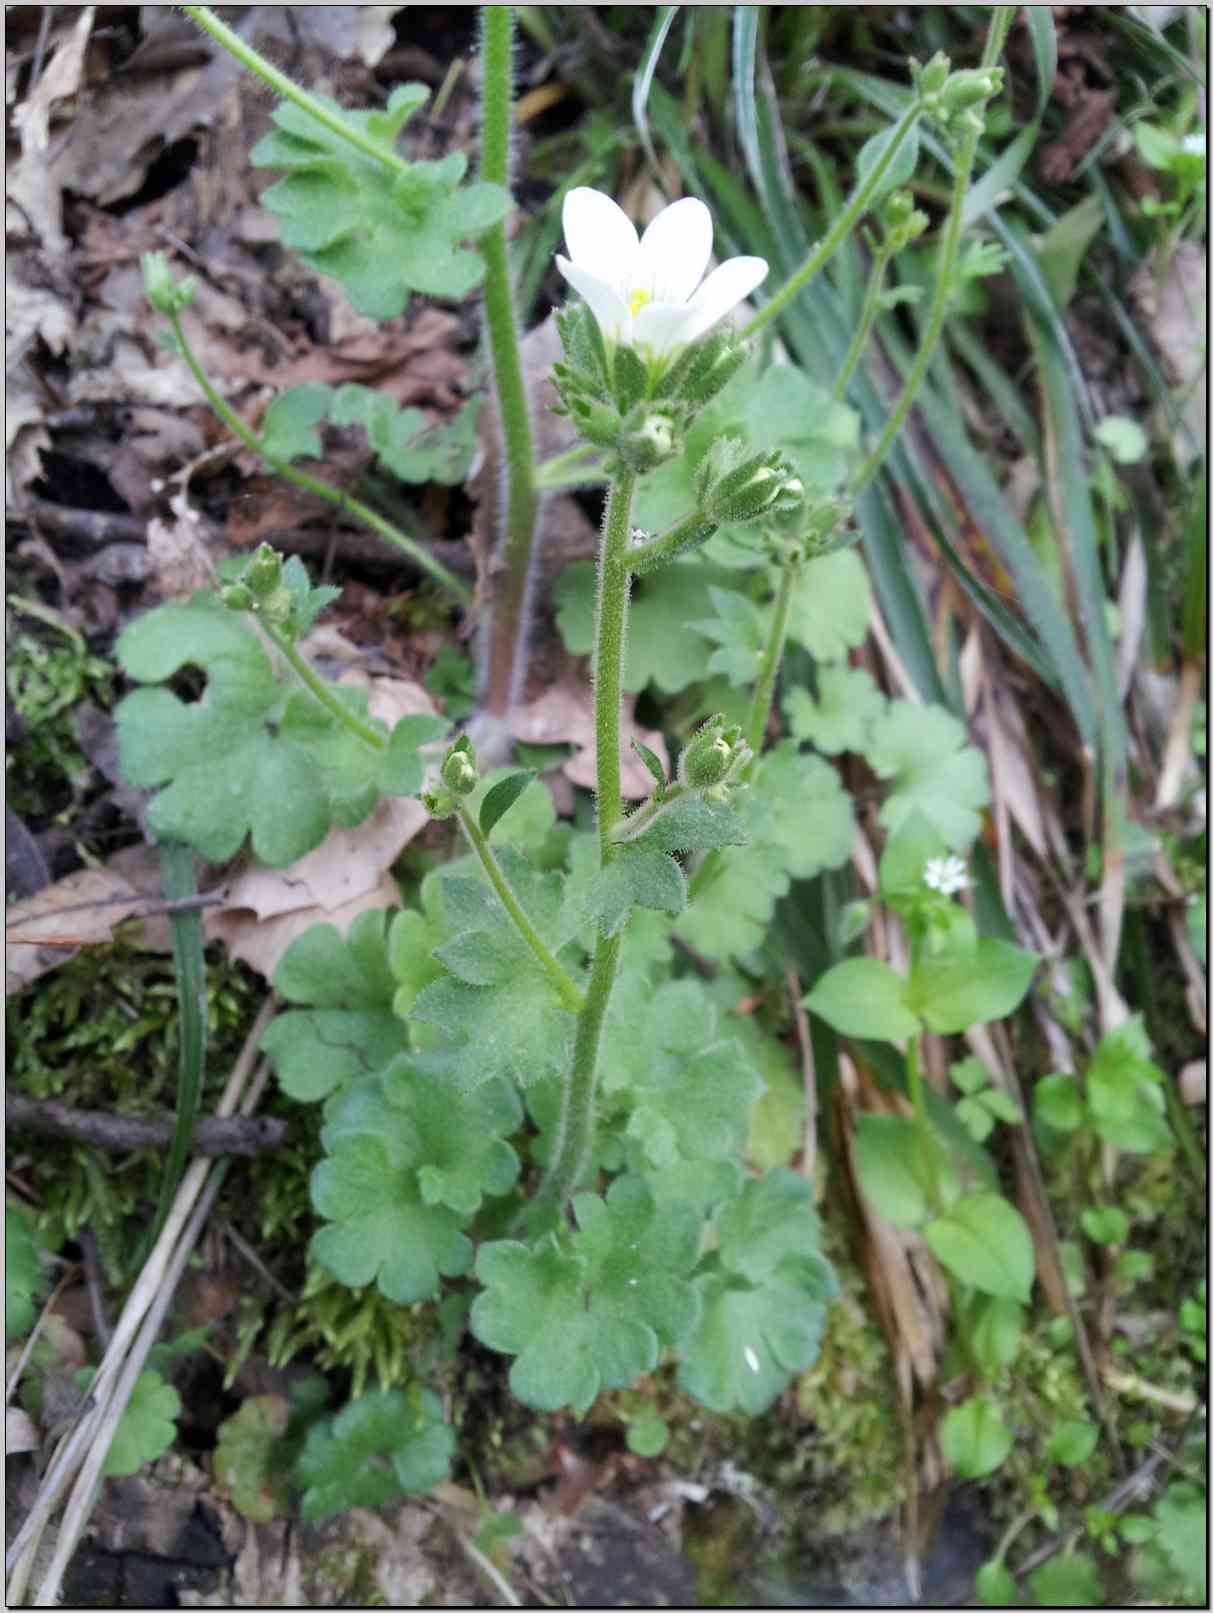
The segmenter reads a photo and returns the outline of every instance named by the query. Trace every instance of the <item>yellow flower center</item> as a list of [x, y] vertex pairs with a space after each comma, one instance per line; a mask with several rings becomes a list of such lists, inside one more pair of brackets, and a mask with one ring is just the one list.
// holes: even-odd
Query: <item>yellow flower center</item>
[[652, 299], [651, 293], [643, 288], [639, 288], [633, 292], [629, 302], [629, 309], [634, 318]]

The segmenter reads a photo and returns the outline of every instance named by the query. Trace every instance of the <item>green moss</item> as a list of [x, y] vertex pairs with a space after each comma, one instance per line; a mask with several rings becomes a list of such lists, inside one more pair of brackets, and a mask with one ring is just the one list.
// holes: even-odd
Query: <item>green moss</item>
[[272, 1365], [280, 1367], [305, 1351], [313, 1364], [325, 1372], [348, 1371], [352, 1376], [350, 1396], [357, 1399], [370, 1378], [385, 1389], [413, 1380], [423, 1356], [432, 1354], [438, 1334], [437, 1307], [431, 1304], [403, 1307], [385, 1298], [373, 1284], [357, 1291], [347, 1288], [319, 1267], [310, 1263], [302, 1292], [295, 1303], [278, 1307], [265, 1332], [265, 1350]]

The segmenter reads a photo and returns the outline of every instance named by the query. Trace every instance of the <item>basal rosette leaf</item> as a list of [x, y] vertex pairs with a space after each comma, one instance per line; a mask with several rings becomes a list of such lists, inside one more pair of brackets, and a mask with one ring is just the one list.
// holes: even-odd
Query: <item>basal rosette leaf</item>
[[[161, 606], [130, 624], [118, 642], [118, 657], [126, 673], [143, 684], [162, 684], [188, 666], [201, 669], [207, 682], [199, 699], [187, 702], [166, 687], [142, 688], [124, 698], [116, 714], [122, 772], [131, 784], [160, 790], [149, 806], [148, 823], [159, 838], [185, 841], [211, 862], [235, 857], [248, 836], [259, 861], [282, 868], [317, 847], [334, 822], [349, 826], [364, 819], [380, 789], [403, 794], [421, 787], [419, 746], [444, 729], [434, 718], [403, 719], [384, 753], [360, 741], [310, 697], [278, 678], [266, 650], [248, 621], [200, 600], [185, 606]], [[289, 563], [283, 572], [301, 625], [316, 603], [304, 570]], [[365, 716], [364, 692], [333, 690], [356, 715]]]
[[624, 1176], [613, 1185], [605, 1200], [583, 1193], [574, 1200], [579, 1227], [570, 1239], [550, 1232], [533, 1247], [512, 1240], [481, 1246], [475, 1272], [484, 1287], [471, 1308], [471, 1330], [489, 1347], [516, 1357], [510, 1371], [510, 1386], [519, 1400], [543, 1411], [567, 1406], [584, 1413], [602, 1388], [625, 1387], [657, 1365], [662, 1344], [673, 1342], [694, 1324], [698, 1305], [688, 1278], [698, 1247], [698, 1219], [688, 1205], [658, 1205], [644, 1181]]
[[718, 1249], [696, 1279], [702, 1307], [698, 1325], [679, 1342], [679, 1385], [713, 1410], [759, 1413], [768, 1407], [793, 1377], [816, 1359], [828, 1304], [838, 1291], [833, 1271], [819, 1249], [820, 1227], [807, 1181], [792, 1171], [777, 1169], [747, 1180], [739, 1196], [724, 1206], [717, 1216]]
[[354, 1506], [380, 1506], [406, 1495], [423, 1494], [448, 1477], [455, 1444], [454, 1432], [444, 1420], [440, 1400], [431, 1391], [416, 1388], [372, 1391], [347, 1404], [338, 1414], [311, 1427], [295, 1466], [295, 1476], [304, 1489], [301, 1511], [305, 1522], [316, 1523]]
[[917, 809], [953, 850], [965, 850], [980, 832], [980, 812], [990, 801], [985, 762], [979, 751], [967, 744], [964, 725], [942, 708], [895, 700], [871, 723], [863, 753], [878, 776], [892, 784], [891, 792], [880, 811], [880, 821], [894, 834], [907, 816]]
[[317, 924], [292, 943], [279, 963], [274, 984], [280, 995], [295, 1006], [278, 1015], [261, 1038], [261, 1049], [272, 1057], [282, 1089], [300, 1102], [321, 1100], [355, 1079], [380, 1069], [409, 1046], [408, 1030], [393, 1008], [398, 985], [389, 965], [389, 935], [415, 915], [400, 914], [391, 919], [381, 910], [357, 915], [345, 939], [333, 925]]
[[677, 933], [696, 950], [714, 959], [745, 955], [761, 943], [777, 900], [787, 893], [793, 879], [807, 879], [822, 869], [841, 866], [850, 854], [854, 830], [850, 802], [833, 768], [820, 758], [802, 755], [794, 742], [784, 741], [756, 762], [749, 790], [737, 797], [735, 811], [749, 838], [746, 845], [723, 851], [718, 871], [677, 922]]

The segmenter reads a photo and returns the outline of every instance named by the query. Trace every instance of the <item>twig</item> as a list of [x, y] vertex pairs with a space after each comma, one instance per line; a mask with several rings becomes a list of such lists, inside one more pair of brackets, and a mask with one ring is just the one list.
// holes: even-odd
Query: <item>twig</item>
[[[133, 904], [131, 912], [123, 917], [148, 917], [196, 910], [223, 905], [228, 898], [225, 890], [218, 890], [172, 901], [141, 897], [133, 891], [66, 905], [45, 908], [41, 911], [22, 913], [5, 924], [6, 942], [11, 931], [50, 918], [58, 918], [63, 915], [100, 908]], [[41, 938], [35, 938], [37, 944], [42, 944]]]
[[[53, 1100], [40, 1100], [9, 1092], [5, 1099], [5, 1120], [10, 1129], [87, 1143], [114, 1152], [167, 1148], [173, 1134], [173, 1118], [139, 1118], [115, 1115], [102, 1111], [79, 1110]], [[200, 1119], [193, 1134], [192, 1153], [205, 1157], [228, 1155], [251, 1157], [283, 1145], [288, 1128], [284, 1120], [267, 1117], [226, 1116]]]
[[140, 543], [146, 540], [147, 522], [139, 517], [123, 513], [73, 508], [30, 498], [20, 507], [5, 511], [7, 519], [15, 525], [19, 524], [33, 527], [41, 532], [69, 540], [86, 549], [98, 550], [114, 543]]

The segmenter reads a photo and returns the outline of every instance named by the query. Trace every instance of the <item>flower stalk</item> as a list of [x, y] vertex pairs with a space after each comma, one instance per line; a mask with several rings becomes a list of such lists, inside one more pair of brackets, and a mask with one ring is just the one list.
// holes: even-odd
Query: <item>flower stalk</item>
[[[525, 673], [526, 633], [535, 526], [539, 499], [531, 423], [520, 352], [519, 335], [510, 277], [505, 219], [492, 226], [478, 244], [485, 263], [484, 312], [503, 442], [506, 491], [505, 527], [501, 551], [503, 568], [496, 580], [482, 680], [487, 711], [503, 718], [519, 698]], [[513, 22], [510, 6], [483, 6], [482, 11], [482, 135], [480, 177], [508, 189], [512, 109], [511, 57]]]
[[417, 542], [361, 501], [326, 482], [294, 467], [290, 462], [269, 452], [252, 428], [235, 412], [212, 384], [186, 339], [178, 311], [165, 310], [179, 351], [212, 410], [241, 442], [283, 479], [352, 516], [406, 555], [410, 561], [441, 585], [466, 609], [473, 601], [470, 589]]
[[586, 997], [543, 941], [522, 908], [485, 836], [467, 806], [461, 801], [456, 810], [457, 817], [502, 904], [524, 940], [545, 971], [566, 1009], [573, 1013], [581, 1012]]
[[[636, 481], [635, 473], [625, 469], [614, 479], [608, 502], [599, 568], [594, 663], [597, 804], [600, 866], [606, 866], [618, 850], [612, 834], [622, 816], [620, 740], [623, 672], [630, 579], [628, 561], [631, 509]], [[602, 1031], [622, 951], [622, 933], [611, 938], [599, 933], [589, 982], [577, 1024], [572, 1062], [563, 1090], [559, 1123], [550, 1165], [534, 1202], [538, 1208], [562, 1211], [580, 1184], [591, 1158]]]

